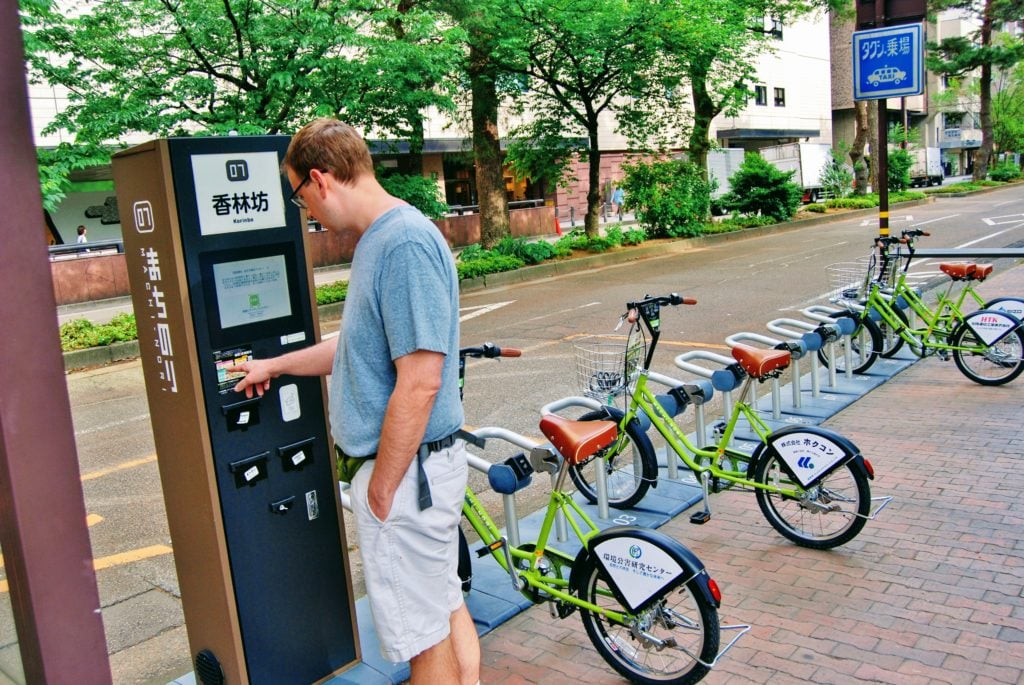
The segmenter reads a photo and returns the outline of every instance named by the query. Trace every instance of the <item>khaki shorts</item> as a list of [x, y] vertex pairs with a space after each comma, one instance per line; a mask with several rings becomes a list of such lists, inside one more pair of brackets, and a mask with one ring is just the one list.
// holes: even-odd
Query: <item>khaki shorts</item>
[[391, 662], [405, 662], [449, 636], [451, 614], [462, 605], [463, 599], [458, 573], [458, 540], [457, 533], [467, 480], [467, 461], [464, 441], [458, 440], [448, 449], [432, 453], [424, 463], [434, 506], [420, 512], [418, 502], [417, 461], [413, 460], [398, 489], [386, 521], [379, 521], [367, 505], [367, 487], [376, 462], [372, 460], [357, 471], [353, 478], [350, 491], [368, 598], [383, 656]]

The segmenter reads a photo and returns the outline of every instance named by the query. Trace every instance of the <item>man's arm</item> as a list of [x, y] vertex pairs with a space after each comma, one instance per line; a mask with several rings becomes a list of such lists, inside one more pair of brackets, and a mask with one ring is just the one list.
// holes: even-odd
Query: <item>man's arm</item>
[[437, 352], [419, 350], [395, 360], [397, 375], [396, 385], [389, 400], [383, 423], [374, 469], [368, 488], [369, 507], [380, 520], [385, 520], [390, 512], [396, 490], [422, 443], [436, 396], [440, 389], [445, 356]]
[[252, 360], [230, 368], [229, 371], [243, 371], [247, 375], [233, 387], [236, 392], [244, 392], [249, 399], [255, 393], [261, 397], [270, 387], [270, 381], [282, 375], [307, 376], [325, 376], [331, 373], [338, 344], [338, 339], [323, 340], [316, 345], [268, 359]]

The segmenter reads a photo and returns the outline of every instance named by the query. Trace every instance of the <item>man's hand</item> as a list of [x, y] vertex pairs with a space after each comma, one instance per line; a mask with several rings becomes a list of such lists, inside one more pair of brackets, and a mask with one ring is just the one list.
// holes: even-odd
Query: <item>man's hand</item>
[[235, 392], [244, 392], [247, 398], [252, 398], [254, 393], [261, 397], [270, 387], [270, 381], [277, 375], [273, 373], [271, 360], [251, 360], [227, 369], [228, 373], [237, 373], [241, 372], [247, 375], [234, 386]]

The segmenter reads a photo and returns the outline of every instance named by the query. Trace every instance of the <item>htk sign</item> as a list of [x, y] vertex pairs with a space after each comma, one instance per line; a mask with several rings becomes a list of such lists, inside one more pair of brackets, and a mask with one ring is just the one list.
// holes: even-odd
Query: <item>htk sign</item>
[[905, 25], [853, 32], [853, 82], [855, 100], [867, 100], [923, 94], [923, 55], [922, 24]]

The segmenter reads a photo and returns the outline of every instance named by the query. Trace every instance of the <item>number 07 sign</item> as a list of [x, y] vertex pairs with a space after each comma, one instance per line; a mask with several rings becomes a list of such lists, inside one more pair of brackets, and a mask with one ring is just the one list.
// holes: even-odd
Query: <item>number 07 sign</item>
[[853, 32], [853, 88], [854, 100], [863, 100], [918, 95], [923, 93], [923, 48], [921, 23]]

